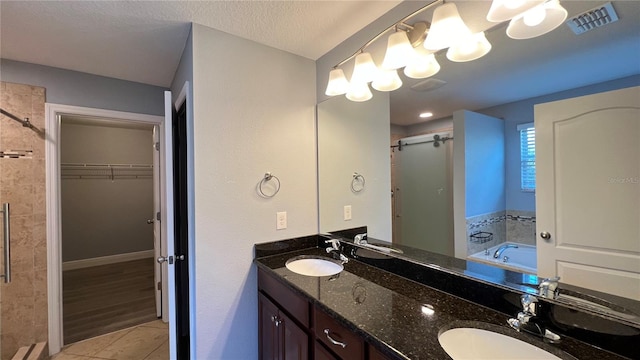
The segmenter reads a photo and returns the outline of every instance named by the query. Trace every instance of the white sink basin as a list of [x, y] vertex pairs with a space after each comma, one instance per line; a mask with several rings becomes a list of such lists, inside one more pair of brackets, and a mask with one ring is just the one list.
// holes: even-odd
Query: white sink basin
[[340, 272], [344, 269], [343, 265], [338, 262], [328, 258], [312, 257], [308, 257], [295, 257], [290, 259], [286, 262], [286, 266], [289, 270], [298, 274], [309, 276], [329, 276], [334, 275]]
[[456, 328], [446, 331], [439, 335], [438, 339], [440, 344], [451, 358], [455, 360], [471, 359], [476, 360], [484, 359], [491, 360], [506, 359], [513, 360], [520, 359], [541, 360], [546, 359], [561, 360], [560, 358], [548, 352], [530, 344], [514, 338], [494, 332], [475, 328]]

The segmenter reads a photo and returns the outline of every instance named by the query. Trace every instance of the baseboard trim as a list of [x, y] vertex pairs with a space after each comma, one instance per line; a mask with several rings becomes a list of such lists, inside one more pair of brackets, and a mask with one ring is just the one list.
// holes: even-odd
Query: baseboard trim
[[63, 262], [62, 267], [62, 271], [72, 270], [97, 266], [117, 263], [147, 258], [154, 258], [154, 249], [128, 253], [85, 259]]

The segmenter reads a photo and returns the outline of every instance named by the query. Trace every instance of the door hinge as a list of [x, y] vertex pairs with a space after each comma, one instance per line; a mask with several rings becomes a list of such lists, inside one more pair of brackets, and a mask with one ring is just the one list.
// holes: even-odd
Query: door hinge
[[158, 142], [157, 141], [154, 145], [156, 151], [159, 151], [160, 149], [160, 143]]
[[162, 287], [161, 282], [157, 282], [157, 290], [160, 291], [162, 290]]
[[158, 212], [156, 214], [156, 219], [157, 221], [161, 221], [161, 214], [162, 213]]

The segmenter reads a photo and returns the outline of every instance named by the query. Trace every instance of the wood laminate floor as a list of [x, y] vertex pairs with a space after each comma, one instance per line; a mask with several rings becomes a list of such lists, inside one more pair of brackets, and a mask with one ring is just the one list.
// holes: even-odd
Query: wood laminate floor
[[64, 345], [156, 320], [154, 281], [154, 263], [152, 258], [144, 259], [80, 269], [63, 271], [63, 305]]

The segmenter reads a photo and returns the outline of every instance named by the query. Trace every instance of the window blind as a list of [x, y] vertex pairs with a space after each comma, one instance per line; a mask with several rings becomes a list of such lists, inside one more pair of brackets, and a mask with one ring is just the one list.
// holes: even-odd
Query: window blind
[[535, 132], [534, 123], [519, 124], [517, 128], [520, 134], [520, 146], [521, 168], [521, 191], [535, 191], [536, 186], [535, 155]]

